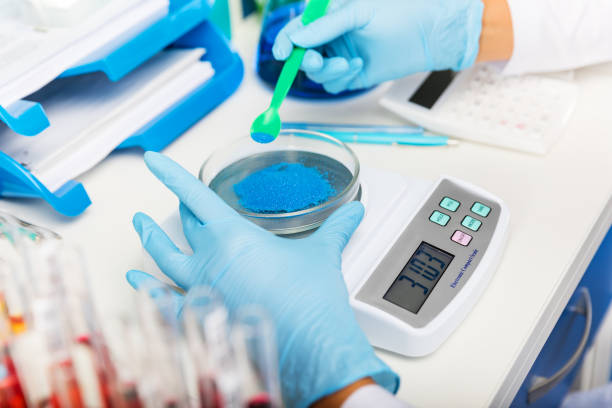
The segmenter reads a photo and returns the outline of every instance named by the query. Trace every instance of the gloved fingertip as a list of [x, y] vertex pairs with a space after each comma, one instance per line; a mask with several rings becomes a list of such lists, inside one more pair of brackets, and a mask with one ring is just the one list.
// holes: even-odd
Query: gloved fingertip
[[140, 286], [143, 280], [143, 277], [144, 273], [140, 271], [136, 270], [131, 270], [126, 273], [126, 279], [131, 286], [136, 290], [140, 289]]
[[367, 85], [364, 81], [361, 75], [357, 75], [347, 86], [347, 89], [351, 91], [364, 89], [367, 88], [373, 85]]
[[282, 61], [286, 60], [289, 56], [292, 50], [288, 50], [286, 46], [284, 44], [280, 44], [278, 40], [274, 43], [272, 50], [273, 57], [277, 60]]
[[171, 178], [169, 175], [171, 173], [176, 173], [177, 170], [181, 168], [177, 163], [167, 156], [163, 154], [151, 151], [145, 153], [145, 158], [144, 156], [145, 163], [149, 169], [154, 175], [157, 178], [163, 183], [166, 184], [166, 179]]
[[320, 71], [323, 68], [324, 62], [323, 58], [319, 52], [312, 50], [308, 50], [305, 54], [302, 64], [301, 69], [308, 73], [312, 73]]
[[147, 151], [144, 156], [144, 160], [147, 167], [159, 180], [163, 174], [164, 162], [169, 159], [162, 154], [155, 152], [151, 151]]
[[307, 43], [308, 31], [307, 29], [301, 29], [294, 32], [289, 35], [289, 38], [293, 44], [298, 46], [300, 47], [307, 48], [309, 48], [303, 45]]
[[360, 73], [363, 70], [364, 60], [358, 57], [354, 58], [347, 62], [347, 66], [346, 73], [342, 77], [327, 82], [323, 84], [324, 89], [329, 93], [334, 94], [338, 94], [347, 90], [349, 85]]
[[154, 223], [153, 219], [148, 215], [142, 212], [137, 212], [133, 217], [132, 222], [135, 229], [140, 233], [141, 233], [144, 228], [145, 225]]
[[362, 203], [357, 201], [356, 201], [343, 205], [336, 213], [337, 220], [341, 220], [341, 222], [344, 228], [344, 232], [350, 236], [351, 236], [363, 219], [365, 213], [365, 209]]
[[326, 92], [332, 94], [332, 95], [336, 95], [344, 91], [345, 87], [344, 86], [340, 86], [338, 85], [338, 81], [331, 81], [331, 82], [323, 84], [323, 87]]
[[331, 41], [336, 38], [339, 34], [336, 29], [337, 18], [330, 18], [329, 14], [305, 26], [296, 26], [292, 31], [287, 33], [289, 38], [293, 44], [303, 48], [311, 48], [320, 46]]
[[272, 51], [274, 58], [278, 60], [286, 60], [290, 55], [293, 49], [293, 44], [285, 32], [281, 31], [276, 38], [273, 46]]
[[365, 208], [361, 202], [357, 201], [353, 201], [344, 205], [344, 209], [345, 213], [343, 215], [350, 218], [354, 218], [356, 222], [360, 222], [363, 218], [365, 214]]
[[349, 61], [349, 66], [352, 71], [357, 71], [362, 69], [364, 65], [364, 62], [362, 58], [358, 57], [351, 59], [350, 63]]
[[160, 160], [160, 158], [164, 157], [164, 155], [160, 153], [152, 151], [146, 151], [144, 154], [144, 160], [148, 167], [151, 163], [155, 163], [155, 162]]
[[296, 31], [300, 29], [303, 25], [300, 18], [295, 18], [288, 23], [285, 27], [283, 27], [274, 40], [274, 44], [272, 50], [273, 55], [275, 59], [280, 60], [286, 60], [290, 56], [293, 49], [293, 44], [289, 37], [291, 33]]
[[347, 33], [365, 26], [373, 17], [375, 9], [373, 5], [376, 2], [362, 2], [367, 4], [359, 4], [360, 2], [353, 2], [349, 5], [340, 7], [307, 25], [302, 28], [298, 28], [289, 34], [289, 37], [294, 44], [304, 48], [311, 48], [320, 46], [330, 42]]
[[343, 73], [348, 72], [350, 68], [349, 61], [344, 58], [336, 57], [330, 60], [330, 66], [331, 70], [335, 73]]
[[315, 239], [322, 239], [329, 245], [331, 245], [341, 251], [345, 248], [351, 237], [363, 219], [364, 213], [364, 206], [359, 202], [352, 202], [342, 206], [332, 214], [312, 237]]
[[288, 35], [288, 37], [293, 44], [299, 47], [306, 48], [311, 48], [319, 46], [331, 40], [333, 38], [322, 38], [316, 30], [316, 23], [313, 27], [312, 23], [309, 25], [300, 27], [293, 32]]
[[144, 213], [140, 212], [138, 212], [133, 216], [132, 221], [133, 226], [138, 233], [140, 234], [142, 231], [142, 227], [144, 219], [147, 217]]

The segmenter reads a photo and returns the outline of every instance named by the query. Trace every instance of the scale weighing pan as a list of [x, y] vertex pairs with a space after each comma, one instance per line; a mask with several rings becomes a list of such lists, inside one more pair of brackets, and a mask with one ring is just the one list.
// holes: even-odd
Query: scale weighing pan
[[[282, 131], [274, 142], [267, 144], [256, 143], [249, 137], [244, 137], [213, 153], [200, 170], [199, 179], [213, 190], [230, 206], [243, 216], [258, 225], [278, 235], [293, 235], [307, 232], [317, 228], [337, 209], [345, 203], [360, 199], [360, 167], [358, 159], [350, 148], [333, 137], [317, 132], [287, 129]], [[248, 177], [276, 166], [298, 164], [308, 169], [317, 171], [320, 178], [331, 187], [331, 194], [327, 195], [324, 200], [313, 202], [296, 209], [277, 209], [266, 211], [256, 211], [246, 207], [235, 187]], [[284, 195], [300, 197], [303, 186], [301, 181], [297, 183], [273, 187]]]

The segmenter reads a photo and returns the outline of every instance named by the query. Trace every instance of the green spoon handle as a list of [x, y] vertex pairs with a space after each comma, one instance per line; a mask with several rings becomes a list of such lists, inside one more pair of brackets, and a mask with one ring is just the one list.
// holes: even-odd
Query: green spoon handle
[[[298, 73], [306, 51], [305, 48], [295, 47], [284, 65], [276, 85], [270, 106], [278, 110], [286, 97]], [[331, 0], [309, 0], [302, 17], [302, 24], [307, 25], [325, 15], [328, 7]]]
[[298, 73], [306, 51], [305, 49], [295, 47], [290, 56], [286, 61], [284, 65], [276, 85], [270, 107], [271, 106], [278, 110], [286, 97]]

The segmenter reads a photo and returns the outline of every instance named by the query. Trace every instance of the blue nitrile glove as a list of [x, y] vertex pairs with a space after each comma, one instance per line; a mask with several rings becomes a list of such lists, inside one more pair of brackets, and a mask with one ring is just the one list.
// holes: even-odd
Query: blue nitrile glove
[[369, 87], [385, 81], [402, 77], [413, 73], [447, 69], [460, 70], [471, 66], [477, 57], [482, 23], [483, 3], [479, 0], [333, 0], [327, 15], [304, 27], [299, 16], [281, 30], [275, 41], [273, 52], [276, 59], [283, 60], [288, 58], [294, 46], [318, 49], [307, 51], [301, 67], [310, 79], [323, 85], [326, 90], [332, 93]]
[[[276, 324], [283, 397], [288, 407], [306, 407], [322, 397], [335, 392], [364, 377], [370, 377], [391, 392], [396, 391], [400, 379], [375, 354], [355, 319], [341, 271], [341, 253], [363, 217], [363, 206], [356, 202], [345, 205], [337, 211], [310, 237], [296, 240], [278, 237], [245, 219], [227, 205], [211, 190], [169, 158], [156, 153], [145, 153], [145, 160], [150, 170], [181, 200], [180, 211], [184, 233], [194, 255], [183, 255], [152, 219], [140, 213], [134, 217], [134, 225], [145, 248], [165, 274], [186, 291], [197, 285], [210, 285], [222, 294], [229, 310], [234, 311], [242, 305], [257, 304], [263, 306]], [[126, 278], [136, 288], [149, 286], [155, 278], [141, 272], [130, 271]]]

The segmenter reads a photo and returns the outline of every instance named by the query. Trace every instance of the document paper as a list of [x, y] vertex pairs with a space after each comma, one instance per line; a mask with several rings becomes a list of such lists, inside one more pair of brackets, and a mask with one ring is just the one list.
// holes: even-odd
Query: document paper
[[168, 13], [168, 0], [114, 0], [76, 26], [65, 28], [52, 28], [41, 30], [9, 17], [0, 20], [0, 106], [6, 106], [40, 89], [68, 69], [78, 64], [82, 61], [87, 62], [89, 57], [122, 41], [125, 42]]
[[169, 49], [162, 52], [118, 82], [111, 82], [102, 72], [58, 79], [39, 91], [29, 96], [28, 100], [39, 102], [44, 106], [51, 123], [50, 127], [37, 136], [27, 137], [16, 134], [0, 123], [0, 150], [12, 157], [33, 173], [51, 191], [55, 191], [65, 183], [86, 171], [102, 160], [125, 140], [169, 109], [207, 81], [215, 74], [210, 62], [201, 62], [205, 49]]

